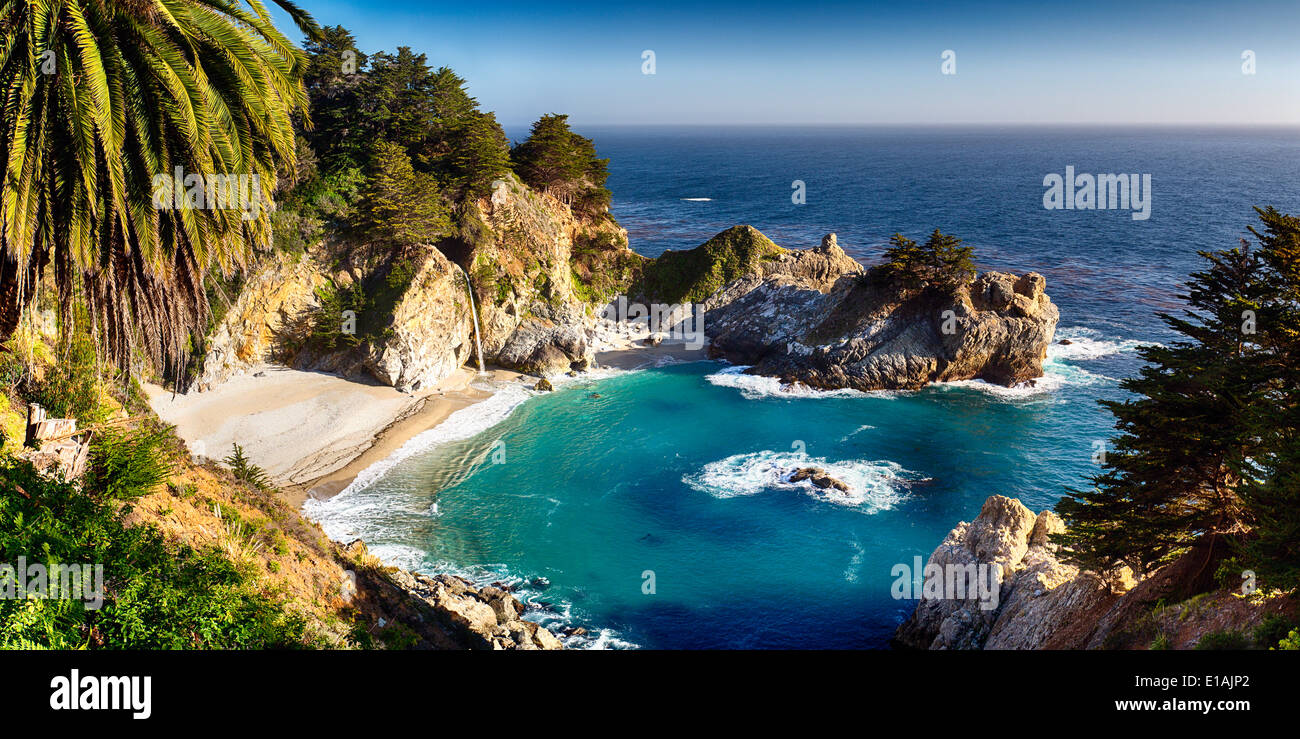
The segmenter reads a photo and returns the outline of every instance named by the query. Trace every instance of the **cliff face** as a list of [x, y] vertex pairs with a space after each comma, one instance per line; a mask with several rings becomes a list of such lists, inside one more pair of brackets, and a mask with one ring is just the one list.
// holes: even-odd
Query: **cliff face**
[[[736, 249], [693, 261], [692, 270], [707, 277], [678, 277], [693, 284], [710, 284], [707, 276], [736, 271], [729, 265], [746, 264], [746, 271], [707, 295], [704, 322], [712, 356], [753, 367], [750, 371], [822, 388], [911, 389], [935, 382], [977, 378], [1008, 386], [1038, 378], [1060, 314], [1045, 293], [1045, 278], [1033, 272], [1020, 277], [991, 271], [952, 293], [936, 289], [902, 292], [846, 255], [831, 234], [817, 248], [801, 251], [778, 251], [758, 260], [735, 258]], [[749, 242], [762, 237], [750, 229]]]
[[303, 320], [319, 304], [315, 290], [329, 281], [323, 268], [308, 254], [297, 260], [285, 255], [277, 255], [251, 277], [208, 340], [208, 348], [196, 386], [200, 390], [211, 387], [256, 365], [292, 359], [285, 347], [288, 337], [304, 338], [309, 329]]
[[[594, 308], [586, 299], [600, 299], [581, 281], [580, 266], [589, 279], [608, 278], [603, 291], [615, 292], [622, 287], [617, 277], [628, 279], [640, 259], [626, 248], [626, 233], [610, 221], [580, 222], [565, 205], [549, 195], [535, 193], [512, 177], [496, 182], [489, 197], [475, 204], [467, 220], [483, 225], [476, 234], [471, 234], [467, 261], [481, 311], [484, 350], [489, 360], [509, 369], [538, 374], [550, 374], [588, 367], [595, 353], [588, 336]], [[606, 245], [599, 252], [591, 250], [575, 261], [575, 243]]]
[[973, 523], [958, 523], [926, 562], [944, 568], [944, 572], [959, 572], [972, 565], [996, 565], [999, 569], [997, 607], [989, 609], [981, 598], [921, 598], [912, 616], [899, 627], [895, 639], [899, 646], [934, 649], [1034, 649], [1042, 647], [1060, 627], [1115, 601], [1121, 592], [1134, 584], [1126, 572], [1109, 582], [1059, 561], [1049, 535], [1064, 530], [1061, 520], [1049, 510], [1036, 515], [1018, 501], [998, 495], [990, 497]]
[[473, 325], [465, 279], [459, 269], [437, 250], [427, 250], [418, 264], [410, 284], [394, 306], [390, 325], [383, 341], [370, 347], [364, 359], [366, 369], [381, 382], [402, 390], [416, 390], [432, 385], [449, 376], [474, 356]]
[[512, 177], [495, 183], [489, 196], [466, 206], [459, 234], [418, 252], [409, 286], [383, 309], [386, 323], [358, 348], [327, 351], [299, 350], [317, 304], [316, 289], [335, 278], [320, 267], [329, 259], [275, 260], [252, 280], [214, 335], [199, 387], [209, 386], [256, 363], [276, 361], [349, 375], [365, 374], [406, 391], [433, 385], [473, 358], [473, 320], [458, 263], [466, 266], [478, 310], [485, 361], [510, 369], [541, 375], [585, 369], [592, 364], [595, 317], [616, 294], [628, 294], [645, 303], [702, 305], [710, 355], [753, 367], [750, 371], [822, 388], [913, 389], [932, 382], [979, 379], [1009, 386], [1038, 377], [1059, 316], [1039, 274], [985, 273], [968, 285], [949, 291], [933, 288], [905, 291], [850, 258], [829, 235], [820, 247], [799, 251], [782, 249], [750, 226], [731, 227], [697, 248], [646, 260], [627, 249], [625, 232], [609, 219], [581, 220], [551, 195], [535, 193]]
[[[1197, 548], [1139, 581], [1127, 568], [1101, 575], [1061, 561], [1059, 549], [1047, 537], [1065, 530], [1062, 521], [1050, 510], [1036, 515], [1017, 500], [995, 495], [987, 499], [974, 522], [957, 524], [926, 562], [944, 569], [927, 573], [927, 583], [945, 573], [983, 565], [1000, 566], [996, 607], [986, 609], [979, 597], [928, 597], [923, 594], [911, 616], [897, 630], [894, 642], [899, 647], [921, 649], [1144, 649], [1156, 644], [1178, 649], [1194, 648], [1205, 634], [1226, 629], [1247, 633], [1273, 614], [1295, 618], [1296, 605], [1288, 597], [1246, 596], [1214, 583], [1213, 574], [1227, 547]], [[937, 586], [931, 596], [943, 591]]]
[[384, 275], [367, 266], [352, 272], [327, 268], [345, 245], [323, 244], [298, 260], [278, 254], [255, 273], [211, 336], [197, 387], [204, 390], [254, 366], [270, 362], [376, 380], [409, 392], [435, 385], [462, 365], [475, 362], [474, 326], [464, 274], [452, 258], [465, 265], [479, 315], [485, 362], [530, 373], [549, 374], [584, 368], [593, 360], [590, 329], [602, 300], [625, 291], [645, 260], [626, 247], [626, 233], [611, 220], [579, 221], [568, 207], [548, 195], [535, 193], [512, 177], [497, 183], [489, 197], [469, 205], [461, 235], [403, 256], [404, 263], [413, 274], [405, 288], [382, 305], [384, 327], [355, 347], [319, 350], [309, 343], [321, 302], [317, 291], [331, 284], [344, 285], [360, 280], [383, 282]]

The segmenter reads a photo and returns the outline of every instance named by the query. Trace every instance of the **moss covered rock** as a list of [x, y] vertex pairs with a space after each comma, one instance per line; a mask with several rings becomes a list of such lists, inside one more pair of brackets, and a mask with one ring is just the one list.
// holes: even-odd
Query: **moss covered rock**
[[700, 246], [683, 252], [667, 251], [643, 267], [642, 276], [636, 288], [639, 295], [648, 301], [669, 304], [700, 303], [731, 281], [757, 271], [763, 263], [778, 259], [786, 250], [777, 245], [752, 226], [738, 225], [721, 232]]

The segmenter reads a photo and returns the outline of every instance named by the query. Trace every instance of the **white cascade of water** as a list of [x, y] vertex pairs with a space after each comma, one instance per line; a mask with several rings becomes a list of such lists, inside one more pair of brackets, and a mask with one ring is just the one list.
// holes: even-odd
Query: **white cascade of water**
[[471, 308], [471, 313], [473, 317], [474, 332], [477, 354], [479, 373], [481, 375], [487, 374], [485, 370], [478, 318], [471, 284], [468, 276], [460, 265], [456, 264], [457, 269], [459, 270], [464, 278]]

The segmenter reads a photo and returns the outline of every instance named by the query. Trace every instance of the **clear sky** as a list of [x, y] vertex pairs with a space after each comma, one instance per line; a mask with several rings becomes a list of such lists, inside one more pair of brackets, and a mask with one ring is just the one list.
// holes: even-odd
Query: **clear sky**
[[[1046, 0], [1016, 3], [954, 3], [918, 0], [889, 3], [711, 2], [560, 2], [376, 0], [299, 0], [322, 24], [347, 26], [366, 52], [406, 45], [427, 54], [432, 66], [450, 66], [468, 80], [471, 93], [506, 126], [520, 126], [548, 112], [569, 113], [574, 124], [1135, 123], [1300, 124], [1300, 0], [1251, 2], [1193, 0], [1143, 3]], [[941, 53], [955, 51], [956, 75], [941, 75]], [[655, 51], [656, 74], [642, 74], [642, 51]], [[1243, 74], [1243, 51], [1254, 51], [1255, 75]]]

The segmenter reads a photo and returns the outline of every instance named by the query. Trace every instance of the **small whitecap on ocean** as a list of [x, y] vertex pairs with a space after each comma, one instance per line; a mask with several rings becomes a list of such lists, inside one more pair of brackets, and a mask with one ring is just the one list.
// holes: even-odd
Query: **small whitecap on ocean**
[[[891, 461], [831, 461], [794, 452], [765, 451], [737, 454], [707, 464], [697, 473], [683, 477], [683, 482], [694, 489], [722, 499], [754, 495], [773, 490], [795, 490], [828, 503], [859, 508], [868, 514], [891, 509], [906, 497], [906, 485], [918, 479], [916, 475]], [[810, 480], [792, 482], [790, 478], [795, 471], [807, 467], [821, 468], [827, 475], [846, 484], [850, 488], [847, 492], [832, 488], [821, 489]]]

